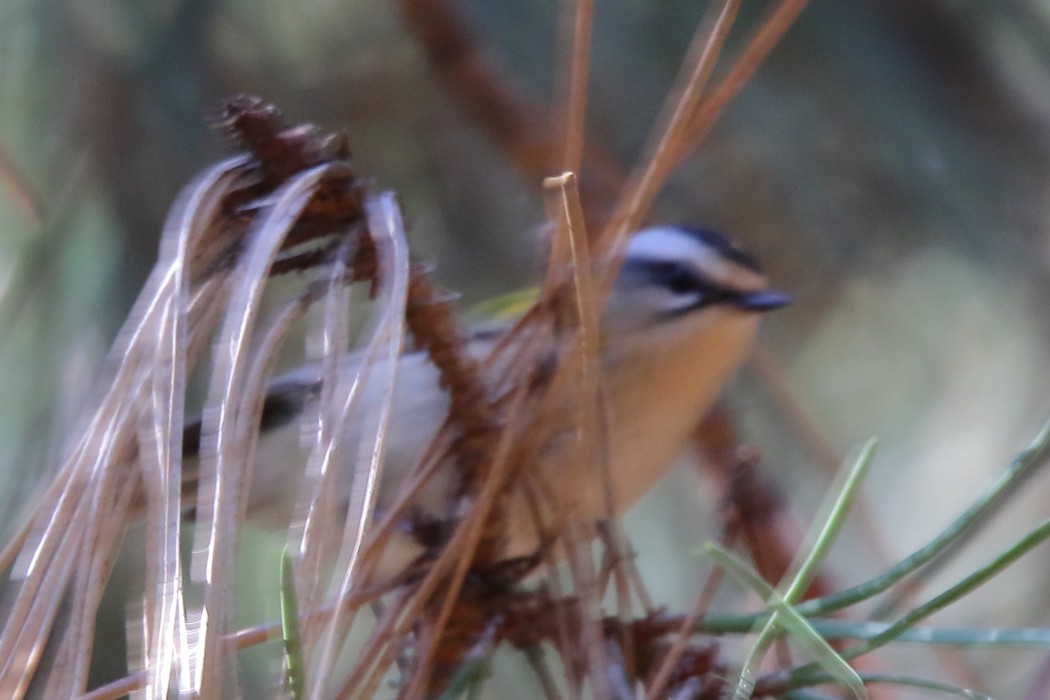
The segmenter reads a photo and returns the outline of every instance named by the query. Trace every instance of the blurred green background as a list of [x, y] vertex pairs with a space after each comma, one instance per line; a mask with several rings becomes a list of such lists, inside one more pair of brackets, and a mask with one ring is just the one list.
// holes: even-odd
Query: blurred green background
[[[989, 482], [1050, 414], [1050, 238], [1050, 4], [1042, 0], [814, 0], [694, 157], [661, 196], [652, 219], [703, 223], [723, 230], [759, 254], [775, 284], [797, 294], [796, 306], [768, 318], [761, 344], [783, 383], [832, 449], [840, 453], [874, 433], [882, 444], [866, 493], [881, 544], [854, 526], [837, 553], [837, 581], [855, 583], [931, 538]], [[439, 84], [395, 4], [345, 0], [76, 0], [6, 0], [0, 7], [0, 401], [0, 501], [7, 525], [50, 467], [152, 262], [167, 208], [189, 177], [231, 150], [207, 122], [229, 94], [251, 91], [277, 103], [292, 121], [348, 131], [359, 171], [401, 194], [416, 255], [436, 261], [439, 280], [464, 294], [465, 305], [534, 279], [539, 259], [535, 230], [543, 221], [538, 182], [523, 176]], [[626, 165], [634, 163], [703, 8], [687, 0], [597, 2], [587, 135]], [[703, 476], [686, 467], [672, 475], [627, 519], [656, 599], [680, 607], [693, 597], [699, 564], [688, 554], [718, 523]], [[731, 389], [732, 405], [799, 523], [807, 523], [829, 477], [770, 391], [768, 376], [747, 369]], [[552, 104], [557, 6], [554, 0], [458, 3], [489, 54], [544, 109]], [[1042, 551], [935, 622], [995, 626], [1048, 625], [1050, 579]], [[939, 583], [956, 579], [1050, 511], [1050, 481], [1042, 477]], [[1039, 653], [953, 652], [977, 683], [998, 697], [1020, 697]], [[756, 20], [760, 3], [746, 3], [734, 44]], [[929, 670], [932, 658], [910, 652], [900, 670]]]

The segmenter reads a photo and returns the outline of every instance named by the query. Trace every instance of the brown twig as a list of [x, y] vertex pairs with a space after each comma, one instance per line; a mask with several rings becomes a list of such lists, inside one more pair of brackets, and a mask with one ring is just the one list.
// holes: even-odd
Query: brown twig
[[342, 226], [365, 221], [364, 201], [365, 187], [349, 166], [350, 151], [346, 134], [325, 134], [311, 124], [290, 126], [276, 107], [255, 96], [239, 95], [228, 100], [217, 123], [236, 144], [248, 150], [253, 157], [252, 169], [255, 181], [245, 185], [239, 197], [229, 199], [227, 209], [231, 216], [252, 215], [252, 209], [265, 204], [265, 195], [294, 174], [325, 164], [340, 163], [344, 166], [341, 173], [335, 173], [320, 184], [296, 225], [286, 238], [284, 250], [335, 232]]
[[[749, 362], [761, 379], [763, 389], [768, 393], [780, 415], [786, 420], [807, 450], [829, 477], [838, 472], [842, 459], [830, 444], [820, 428], [796, 397], [786, 379], [786, 372], [775, 355], [765, 348], [758, 346], [753, 351]], [[877, 524], [877, 517], [867, 500], [859, 498], [853, 507], [871, 547], [873, 556], [881, 563], [886, 564], [891, 561], [888, 550]]]
[[[682, 619], [676, 637], [651, 676], [652, 680], [646, 692], [646, 700], [654, 700], [664, 696], [664, 692], [674, 681], [675, 675], [681, 675], [680, 665], [690, 648], [689, 644], [693, 637], [693, 631], [696, 623], [707, 611], [724, 576], [724, 571], [720, 568], [714, 568], [696, 596], [690, 609]], [[721, 538], [723, 546], [729, 546], [735, 538], [737, 527], [737, 519], [729, 518]]]
[[682, 149], [689, 121], [703, 93], [736, 15], [740, 0], [722, 0], [709, 7], [696, 31], [692, 44], [693, 48], [682, 62], [680, 83], [682, 88], [668, 95], [663, 112], [668, 115], [666, 123], [658, 124], [650, 140], [651, 146], [644, 161], [632, 176], [619, 200], [617, 208], [601, 235], [603, 249], [616, 250], [631, 232], [637, 229], [657, 194], [672, 171], [691, 151]]
[[563, 171], [576, 173], [580, 172], [584, 146], [586, 97], [593, 12], [593, 0], [562, 0], [562, 21], [560, 46], [564, 54], [561, 60], [563, 66], [557, 75], [565, 77], [560, 98], [562, 105], [561, 129], [564, 142], [561, 164]]
[[477, 478], [484, 478], [478, 472], [491, 456], [497, 438], [495, 408], [489, 400], [489, 392], [482, 378], [480, 362], [469, 354], [466, 340], [459, 334], [450, 298], [440, 296], [434, 289], [423, 266], [415, 265], [411, 271], [406, 312], [406, 324], [419, 346], [424, 350], [439, 372], [439, 386], [449, 394], [448, 420], [459, 428], [459, 434], [453, 443], [451, 451], [459, 467], [461, 482], [460, 493]]
[[745, 45], [744, 49], [727, 74], [697, 108], [690, 118], [684, 133], [679, 161], [691, 153], [705, 136], [731, 100], [747, 82], [790, 27], [807, 4], [808, 0], [781, 0]]
[[18, 166], [6, 145], [0, 142], [0, 180], [6, 187], [12, 201], [30, 223], [37, 227], [41, 226], [44, 222], [45, 215], [43, 202], [41, 197], [29, 183], [28, 179]]
[[[566, 142], [579, 140], [583, 164], [577, 171], [585, 173], [579, 182], [586, 221], [596, 229], [612, 210], [626, 174], [616, 158], [596, 147], [582, 147], [582, 134], [567, 132], [559, 136], [559, 131], [553, 128], [545, 113], [506, 70], [502, 69], [468, 29], [468, 23], [454, 3], [447, 0], [401, 0], [400, 4], [406, 25], [425, 52], [437, 78], [455, 98], [461, 107], [523, 173], [535, 183], [556, 173], [567, 157]], [[579, 83], [581, 71], [574, 82]], [[580, 119], [577, 111], [573, 119]]]
[[262, 175], [271, 183], [284, 181], [294, 174], [324, 163], [349, 160], [351, 155], [346, 135], [341, 133], [326, 135], [310, 124], [292, 126], [287, 123], [283, 115], [274, 105], [252, 95], [238, 95], [227, 100], [217, 125], [227, 132], [238, 145], [251, 153], [259, 165]]
[[[743, 445], [736, 434], [731, 418], [724, 408], [716, 408], [702, 425], [698, 437], [699, 444], [707, 459], [707, 467], [721, 480], [725, 501], [735, 512], [757, 570], [767, 581], [776, 584], [789, 568], [801, 538], [798, 528], [784, 513], [777, 488], [756, 468], [761, 456], [753, 447]], [[834, 589], [826, 573], [816, 576], [807, 591], [807, 597], [828, 594]]]

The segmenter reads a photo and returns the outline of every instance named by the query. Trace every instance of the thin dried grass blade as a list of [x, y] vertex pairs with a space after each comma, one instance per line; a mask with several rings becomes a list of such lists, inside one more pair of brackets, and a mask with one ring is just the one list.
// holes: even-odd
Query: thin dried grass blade
[[[127, 442], [112, 423], [105, 430], [91, 436], [98, 449], [79, 453], [85, 458], [81, 463], [94, 470], [80, 484], [80, 489], [72, 489], [71, 481], [57, 503], [61, 511], [45, 526], [40, 544], [32, 554], [32, 560], [16, 597], [14, 608], [6, 623], [4, 636], [13, 635], [11, 646], [18, 650], [2, 656], [7, 662], [0, 677], [0, 690], [10, 691], [10, 697], [21, 697], [36, 670], [36, 665], [52, 631], [52, 625], [59, 606], [67, 598], [70, 579], [78, 571], [81, 585], [75, 592], [73, 609], [64, 631], [82, 628], [83, 588], [86, 584], [89, 557], [93, 554], [94, 534], [100, 526], [98, 505], [104, 494], [111, 493], [114, 485], [113, 470], [100, 469], [101, 465], [109, 465], [119, 462]], [[118, 408], [111, 418], [116, 423], [124, 412]], [[23, 656], [25, 663], [12, 662]], [[74, 523], [74, 529], [70, 531], [68, 523]], [[68, 670], [68, 663], [59, 672]]]
[[[126, 508], [99, 508], [100, 502], [111, 506], [121, 500], [112, 495], [118, 482], [116, 471], [125, 467], [134, 440], [134, 424], [149, 376], [149, 367], [144, 363], [155, 336], [154, 327], [161, 312], [167, 271], [157, 266], [109, 355], [114, 374], [107, 391], [99, 400], [99, 408], [79, 433], [78, 443], [60, 472], [61, 491], [50, 490], [36, 514], [39, 541], [31, 547], [32, 557], [7, 620], [0, 648], [14, 635], [22, 649], [42, 648], [49, 634], [55, 607], [63, 600], [73, 571], [65, 562], [79, 561], [79, 577], [65, 639], [60, 650], [78, 649], [79, 664], [70, 673], [71, 664], [60, 666], [52, 687], [83, 687], [97, 602], [123, 528]], [[238, 162], [229, 161], [215, 167], [198, 180], [197, 184], [229, 183], [236, 176]], [[17, 698], [34, 669], [33, 664], [22, 665], [11, 696]], [[0, 687], [11, 688], [12, 677], [5, 673], [0, 680]], [[124, 478], [122, 487], [126, 495], [131, 485]], [[38, 652], [28, 651], [29, 657], [38, 658]], [[24, 616], [27, 609], [34, 610], [29, 616]]]
[[[352, 408], [356, 408], [355, 402], [346, 396], [347, 387], [356, 396], [363, 382], [346, 376], [349, 346], [348, 311], [350, 307], [350, 294], [346, 281], [349, 273], [346, 261], [354, 249], [360, 249], [363, 241], [347, 239], [343, 244], [330, 272], [325, 297], [323, 324], [320, 331], [322, 350], [322, 385], [318, 412], [314, 428], [316, 449], [309, 462], [309, 473], [317, 487], [311, 492], [301, 489], [307, 499], [301, 511], [305, 513], [303, 537], [309, 532], [308, 540], [312, 545], [303, 555], [304, 565], [299, 567], [297, 579], [308, 583], [304, 600], [311, 609], [320, 604], [329, 589], [326, 584], [330, 571], [330, 564], [336, 557], [339, 547], [339, 528], [334, 526], [340, 519], [335, 485], [341, 478], [340, 459], [343, 443], [341, 439]], [[309, 633], [309, 649], [317, 641], [316, 635]]]
[[44, 697], [70, 697], [85, 691], [93, 651], [95, 615], [107, 581], [111, 573], [126, 525], [124, 521], [137, 485], [137, 481], [120, 478], [110, 469], [98, 486], [96, 499], [114, 497], [115, 503], [105, 506], [110, 517], [93, 519], [92, 528], [84, 540], [91, 546], [81, 548], [77, 574], [72, 587], [73, 599], [68, 623], [61, 634], [60, 648], [49, 674]]
[[[619, 250], [631, 231], [635, 230], [676, 163], [680, 161], [679, 150], [683, 134], [706, 86], [735, 16], [740, 0], [721, 0], [707, 9], [691, 46], [701, 48], [689, 52], [684, 60], [679, 75], [689, 75], [684, 81], [679, 79], [682, 89], [669, 94], [662, 113], [670, 115], [659, 136], [651, 139], [654, 145], [641, 166], [630, 179], [619, 206], [600, 237], [601, 250]], [[603, 291], [612, 283], [608, 280]]]
[[184, 607], [180, 551], [182, 474], [181, 445], [184, 422], [184, 401], [189, 350], [190, 268], [190, 250], [201, 250], [242, 161], [238, 160], [213, 170], [200, 180], [172, 210], [161, 237], [159, 269], [165, 270], [164, 283], [158, 291], [162, 309], [153, 348], [151, 389], [139, 441], [140, 447], [139, 461], [146, 497], [145, 655], [144, 664], [147, 674], [146, 698], [166, 698], [177, 658], [187, 658], [185, 621], [180, 612]]
[[0, 657], [8, 661], [0, 672], [0, 689], [5, 697], [18, 697], [21, 680], [12, 680], [11, 671], [20, 676], [34, 673], [35, 667], [22, 661], [12, 665], [12, 658], [36, 660], [49, 635], [51, 621], [64, 595], [77, 557], [75, 553], [90, 521], [90, 507], [81, 507], [95, 490], [94, 472], [90, 457], [94, 455], [93, 465], [100, 465], [114, 450], [114, 443], [119, 440], [115, 424], [124, 404], [120, 402], [111, 407], [110, 423], [104, 424], [95, 421], [93, 434], [86, 436], [63, 472], [62, 490], [54, 494], [54, 501], [44, 500], [34, 518], [34, 536], [29, 537], [15, 564], [14, 580], [21, 579], [13, 602], [10, 607], [0, 641]]
[[198, 515], [206, 541], [196, 551], [205, 551], [203, 571], [195, 571], [195, 578], [204, 584], [204, 605], [200, 620], [200, 636], [194, 650], [195, 664], [193, 690], [205, 697], [219, 697], [235, 687], [236, 657], [221, 641], [227, 629], [233, 593], [233, 571], [242, 482], [247, 466], [247, 434], [253, 429], [238, 413], [246, 386], [250, 340], [269, 271], [284, 239], [315, 193], [318, 184], [337, 167], [323, 164], [291, 178], [274, 194], [271, 205], [256, 221], [246, 240], [246, 247], [233, 273], [233, 286], [226, 315], [219, 335], [208, 403], [203, 419], [201, 477], [198, 498]]
[[[370, 640], [347, 678], [339, 697], [370, 697], [397, 653], [397, 642], [405, 637], [440, 587], [445, 586], [443, 602], [432, 628], [432, 638], [440, 638], [465, 576], [484, 533], [484, 524], [507, 477], [510, 466], [509, 451], [527, 427], [521, 419], [521, 409], [527, 396], [528, 383], [521, 381], [512, 393], [506, 415], [508, 428], [504, 430], [495, 448], [490, 471], [467, 515], [460, 521], [444, 546], [440, 556], [431, 565], [422, 581], [414, 586], [401, 604], [390, 607], [390, 613], [375, 629]], [[420, 697], [426, 689], [426, 680], [437, 646], [432, 644], [424, 647], [424, 654], [416, 668], [412, 683], [404, 692], [405, 697]]]
[[782, 0], [747, 42], [745, 48], [728, 73], [689, 118], [676, 165], [695, 149], [732, 98], [750, 78], [786, 32], [806, 5], [809, 0]]
[[[303, 317], [320, 295], [316, 286], [312, 286], [297, 298], [283, 307], [270, 321], [255, 353], [252, 365], [245, 386], [256, 388], [253, 392], [246, 392], [240, 410], [248, 426], [260, 426], [266, 397], [264, 391], [258, 390], [265, 387], [267, 378], [270, 377], [277, 360], [278, 354], [292, 325]], [[248, 454], [247, 464], [254, 464], [258, 445], [258, 431], [251, 431], [249, 435]], [[242, 490], [242, 501], [250, 490], [252, 475], [249, 470], [246, 474]]]
[[[30, 180], [18, 165], [10, 150], [4, 142], [0, 141], [0, 183], [5, 191], [5, 195], [34, 227], [41, 227], [45, 222], [44, 199], [30, 184]], [[0, 300], [4, 299], [3, 294], [0, 290]]]
[[[548, 204], [549, 211], [559, 228], [559, 234], [568, 238], [572, 261], [574, 294], [579, 322], [579, 331], [576, 351], [569, 354], [578, 380], [578, 398], [576, 404], [577, 452], [576, 463], [590, 466], [594, 472], [590, 477], [602, 486], [609, 544], [614, 562], [622, 562], [625, 538], [615, 513], [616, 493], [609, 469], [607, 429], [604, 419], [604, 394], [598, 364], [599, 340], [597, 294], [592, 273], [593, 266], [575, 177], [571, 172], [545, 183], [550, 191], [557, 190], [557, 199]], [[603, 588], [596, 579], [576, 588], [585, 590], [593, 586], [597, 587], [591, 596], [581, 596], [581, 610], [585, 623], [595, 628], [586, 631], [590, 639], [589, 650], [593, 672], [606, 668], [607, 663], [602, 654], [604, 647], [598, 622]], [[630, 617], [631, 607], [630, 583], [620, 566], [612, 568], [615, 584], [618, 614], [625, 630]], [[633, 651], [630, 635], [625, 633], [622, 640], [627, 677], [633, 676]], [[590, 558], [590, 547], [582, 542], [578, 555]], [[595, 687], [600, 686], [596, 676]]]
[[[76, 700], [117, 700], [144, 688], [147, 679], [144, 671], [94, 689], [77, 697]], [[183, 697], [189, 697], [184, 692]]]
[[587, 82], [589, 70], [589, 55], [593, 17], [593, 0], [563, 0], [562, 37], [562, 54], [567, 57], [568, 66], [557, 73], [567, 78], [562, 89], [563, 111], [562, 126], [564, 140], [562, 166], [564, 171], [579, 172], [584, 145]]
[[48, 566], [49, 576], [40, 582], [28, 597], [19, 600], [24, 608], [16, 620], [17, 627], [10, 617], [4, 632], [18, 637], [3, 656], [5, 663], [0, 679], [0, 697], [22, 698], [33, 676], [47, 640], [47, 635], [65, 592], [64, 585], [71, 575], [75, 564], [75, 550], [79, 542], [79, 537], [68, 537], [58, 543], [57, 549], [50, 554], [55, 563]]
[[[301, 490], [299, 512], [303, 513], [301, 531], [291, 533], [289, 551], [297, 552], [296, 587], [304, 609], [316, 609], [328, 593], [330, 563], [335, 559], [339, 545], [337, 486], [341, 477], [343, 434], [353, 413], [357, 411], [362, 389], [371, 370], [372, 359], [364, 360], [354, 369], [347, 363], [348, 335], [346, 318], [349, 301], [345, 280], [347, 272], [345, 260], [349, 252], [348, 245], [337, 259], [330, 274], [325, 297], [326, 303], [323, 324], [320, 333], [322, 340], [322, 389], [314, 429], [314, 446], [308, 460], [307, 477]], [[305, 655], [309, 658], [319, 639], [320, 620], [308, 620], [303, 635]], [[375, 356], [366, 352], [368, 358]]]
[[[78, 548], [98, 515], [94, 496], [107, 473], [107, 466], [119, 463], [126, 454], [131, 439], [125, 429], [127, 410], [131, 403], [127, 394], [118, 393], [93, 422], [92, 431], [83, 437], [67, 470], [70, 476], [65, 482], [52, 511], [37, 513], [38, 542], [30, 544], [22, 553], [27, 562], [0, 640], [1, 657], [7, 662], [0, 673], [0, 692], [1, 697], [20, 697], [48, 638], [57, 608], [65, 596], [75, 562], [79, 560]], [[17, 659], [28, 659], [27, 663], [11, 663]]]
[[382, 400], [364, 414], [359, 449], [355, 466], [345, 529], [336, 571], [341, 577], [335, 603], [335, 610], [324, 631], [316, 664], [311, 670], [310, 679], [315, 679], [309, 696], [316, 698], [325, 697], [335, 661], [349, 628], [346, 603], [353, 591], [358, 560], [375, 507], [376, 487], [379, 482], [387, 432], [393, 409], [393, 396], [400, 357], [403, 349], [408, 282], [408, 248], [400, 211], [393, 193], [386, 193], [366, 203], [369, 231], [376, 250], [379, 278], [377, 321], [368, 350], [384, 350], [381, 361], [375, 364], [380, 373]]
[[[473, 562], [491, 513], [499, 495], [504, 489], [515, 461], [512, 457], [512, 449], [521, 442], [530, 422], [525, 420], [522, 409], [529, 398], [529, 382], [519, 381], [512, 396], [506, 415], [506, 424], [495, 447], [488, 472], [468, 513], [459, 523], [427, 577], [417, 590], [414, 597], [420, 609], [430, 598], [440, 581], [445, 587], [443, 599], [431, 631], [431, 640], [425, 647], [411, 685], [406, 693], [409, 698], [423, 697], [428, 677], [439, 644], [434, 643], [442, 637], [470, 566]], [[451, 577], [442, 581], [453, 563]]]

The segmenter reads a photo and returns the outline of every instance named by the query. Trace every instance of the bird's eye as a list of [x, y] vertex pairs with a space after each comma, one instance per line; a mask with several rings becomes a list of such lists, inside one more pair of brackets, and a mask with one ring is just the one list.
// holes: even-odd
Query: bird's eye
[[696, 276], [687, 270], [680, 267], [676, 267], [668, 271], [665, 281], [668, 290], [675, 294], [683, 294], [694, 293], [700, 290], [702, 286]]

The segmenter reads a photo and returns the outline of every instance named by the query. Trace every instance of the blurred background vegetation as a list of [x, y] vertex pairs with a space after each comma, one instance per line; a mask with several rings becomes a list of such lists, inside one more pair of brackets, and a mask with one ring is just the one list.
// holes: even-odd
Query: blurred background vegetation
[[[1050, 3], [929, 0], [815, 0], [659, 201], [652, 220], [689, 221], [718, 227], [758, 253], [775, 284], [797, 294], [796, 306], [768, 318], [761, 343], [763, 370], [746, 369], [730, 396], [747, 438], [764, 451], [763, 469], [781, 486], [787, 510], [805, 525], [829, 478], [811, 434], [799, 429], [799, 410], [833, 453], [877, 434], [882, 446], [866, 492], [878, 542], [862, 527], [852, 527], [832, 573], [843, 584], [858, 582], [931, 538], [996, 475], [1050, 414]], [[0, 500], [7, 527], [51, 465], [119, 326], [153, 262], [165, 213], [181, 187], [198, 171], [231, 151], [208, 123], [227, 95], [250, 91], [276, 103], [292, 119], [348, 132], [359, 171], [401, 195], [417, 256], [437, 261], [437, 279], [464, 294], [464, 306], [533, 279], [541, 258], [536, 229], [544, 221], [538, 183], [521, 172], [442, 87], [396, 4], [349, 0], [6, 0], [0, 7], [0, 354]], [[703, 8], [686, 0], [623, 0], [597, 4], [587, 136], [626, 167], [634, 163]], [[698, 562], [688, 555], [720, 522], [704, 476], [685, 467], [669, 477], [627, 520], [656, 600], [681, 608], [696, 593]], [[460, 1], [471, 31], [540, 111], [552, 106], [557, 6], [555, 0]], [[944, 624], [1007, 626], [1048, 625], [1046, 550], [935, 621]], [[1020, 697], [1041, 657], [1036, 653], [977, 651], [952, 653], [976, 684], [1000, 697]], [[954, 580], [1050, 511], [1050, 480], [1042, 477], [941, 581]], [[758, 18], [756, 3], [745, 3], [741, 29]], [[932, 661], [921, 656], [900, 661], [923, 670]], [[796, 404], [790, 412], [776, 394], [786, 389]]]

